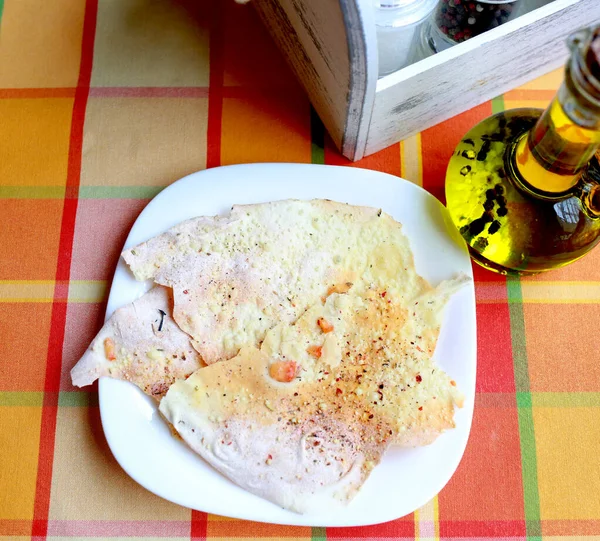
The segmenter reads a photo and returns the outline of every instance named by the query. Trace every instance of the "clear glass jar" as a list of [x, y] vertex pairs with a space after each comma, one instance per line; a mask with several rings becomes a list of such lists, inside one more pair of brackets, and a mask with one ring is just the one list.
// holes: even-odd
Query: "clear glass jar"
[[459, 43], [496, 27], [508, 21], [516, 15], [521, 0], [440, 0], [433, 16], [434, 23], [438, 30], [455, 43]]
[[435, 8], [438, 0], [374, 0], [375, 18], [378, 44], [379, 64], [379, 77], [386, 75], [405, 67], [414, 61], [414, 55], [422, 24], [431, 14]]
[[439, 30], [434, 21], [431, 18], [422, 25], [417, 48], [418, 59], [422, 59], [447, 49], [456, 44]]

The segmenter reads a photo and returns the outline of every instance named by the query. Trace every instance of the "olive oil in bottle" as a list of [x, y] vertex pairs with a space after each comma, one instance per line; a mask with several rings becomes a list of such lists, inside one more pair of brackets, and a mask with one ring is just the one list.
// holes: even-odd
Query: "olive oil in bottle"
[[582, 257], [600, 241], [600, 167], [594, 155], [600, 146], [600, 27], [579, 32], [568, 39], [572, 55], [566, 66], [565, 81], [546, 111], [531, 108], [515, 109], [496, 114], [481, 122], [462, 139], [449, 163], [446, 178], [446, 199], [451, 218], [468, 244], [472, 258], [487, 269], [506, 274], [532, 274], [562, 267]]

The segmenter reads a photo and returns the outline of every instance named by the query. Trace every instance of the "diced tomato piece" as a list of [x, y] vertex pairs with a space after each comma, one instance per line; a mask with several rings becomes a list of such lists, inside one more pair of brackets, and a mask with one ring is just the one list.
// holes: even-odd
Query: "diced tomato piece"
[[328, 333], [333, 331], [334, 330], [334, 326], [326, 320], [323, 318], [319, 318], [317, 321], [318, 326], [320, 327], [323, 333]]
[[307, 348], [307, 353], [313, 357], [319, 359], [322, 355], [322, 346], [314, 345], [312, 345]]
[[104, 341], [104, 349], [106, 358], [110, 361], [112, 361], [116, 360], [115, 345], [114, 340], [111, 338], [106, 338]]
[[279, 382], [286, 383], [293, 381], [296, 375], [297, 365], [295, 361], [278, 361], [271, 364], [269, 368], [269, 375], [275, 380]]

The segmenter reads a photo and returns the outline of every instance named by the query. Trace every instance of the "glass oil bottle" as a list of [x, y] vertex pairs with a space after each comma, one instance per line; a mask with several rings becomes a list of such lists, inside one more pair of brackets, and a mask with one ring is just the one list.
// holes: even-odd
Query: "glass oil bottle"
[[504, 274], [533, 274], [558, 268], [575, 261], [590, 251], [600, 240], [600, 165], [596, 153], [600, 145], [600, 27], [579, 31], [568, 39], [571, 55], [566, 65], [565, 80], [547, 110], [528, 108], [510, 110], [491, 116], [476, 126], [462, 139], [449, 163], [446, 178], [446, 200], [452, 220], [466, 241], [473, 259], [486, 268]]

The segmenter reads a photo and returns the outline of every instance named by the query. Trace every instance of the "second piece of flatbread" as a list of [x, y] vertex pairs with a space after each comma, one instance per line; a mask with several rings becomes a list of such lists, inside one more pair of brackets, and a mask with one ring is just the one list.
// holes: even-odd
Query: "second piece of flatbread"
[[132, 303], [118, 309], [104, 325], [80, 360], [71, 371], [73, 385], [81, 387], [89, 385], [103, 375], [132, 382], [153, 398], [160, 400], [175, 380], [185, 378], [202, 366], [200, 355], [191, 345], [190, 337], [179, 328], [172, 318], [173, 301], [171, 292], [168, 288], [157, 286]]

